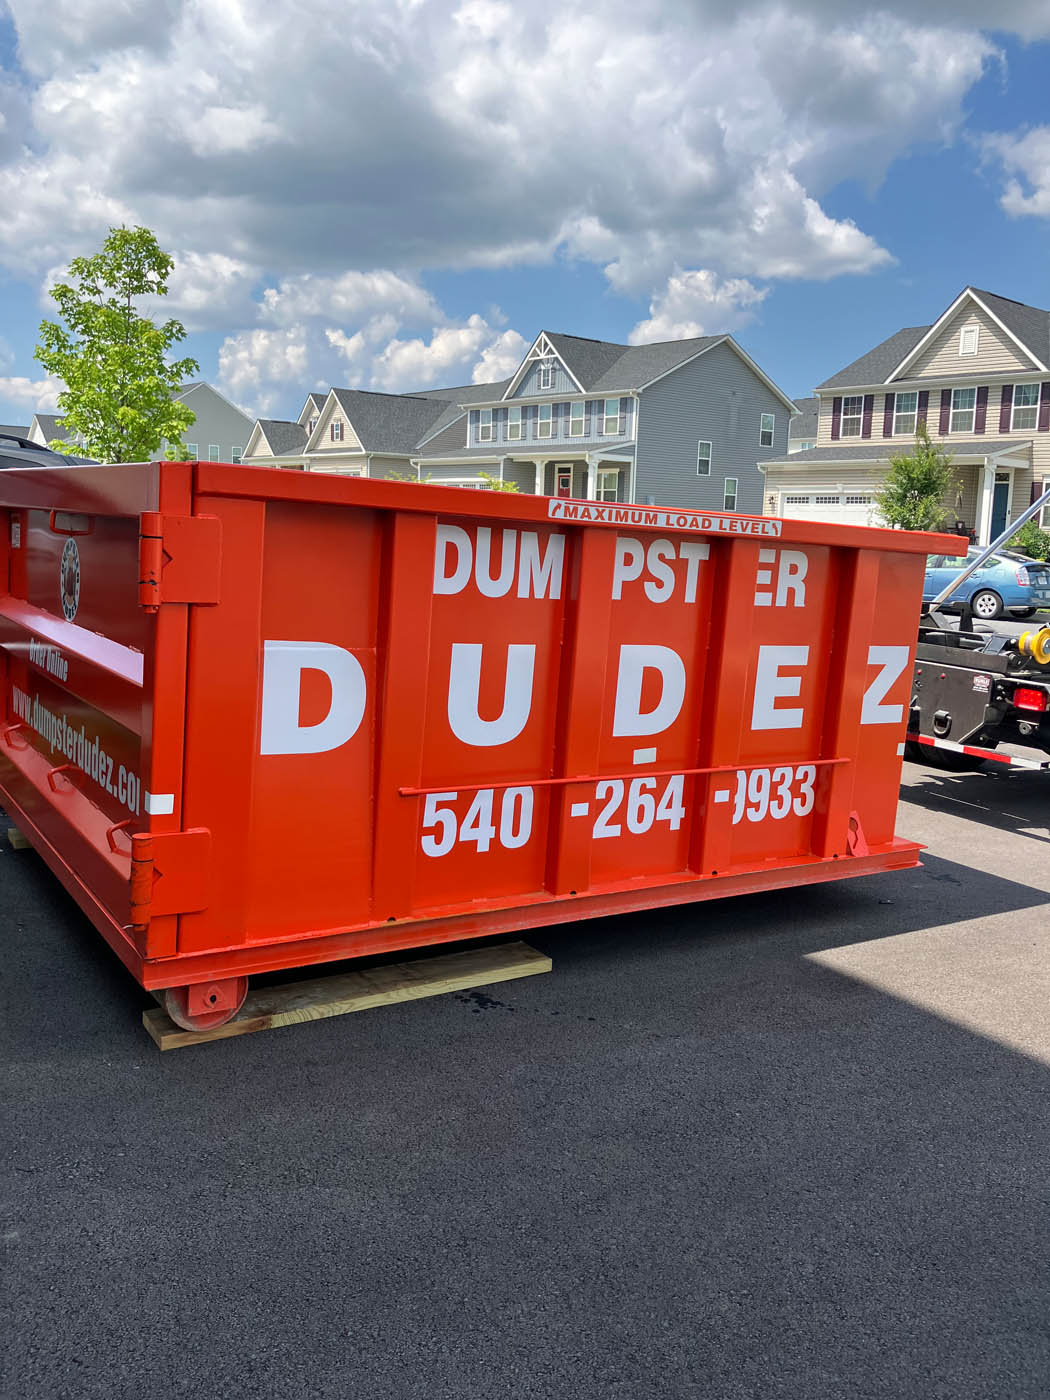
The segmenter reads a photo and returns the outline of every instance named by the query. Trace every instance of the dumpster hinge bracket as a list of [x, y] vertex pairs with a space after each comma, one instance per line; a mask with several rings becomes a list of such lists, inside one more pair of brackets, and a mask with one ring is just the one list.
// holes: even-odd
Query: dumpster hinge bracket
[[156, 612], [163, 603], [214, 605], [219, 602], [222, 544], [221, 522], [218, 517], [166, 515], [159, 512], [143, 512], [140, 525], [138, 594], [140, 606], [148, 612]]
[[207, 828], [194, 828], [185, 831], [166, 833], [136, 833], [131, 836], [130, 896], [133, 928], [145, 928], [154, 916], [197, 912], [207, 908], [210, 901], [211, 835]]

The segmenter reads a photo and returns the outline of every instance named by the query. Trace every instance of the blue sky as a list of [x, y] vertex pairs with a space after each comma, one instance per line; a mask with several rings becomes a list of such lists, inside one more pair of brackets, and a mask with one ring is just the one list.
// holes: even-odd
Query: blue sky
[[878, 7], [827, 0], [744, 0], [728, 15], [711, 0], [608, 0], [600, 7], [540, 0], [526, 10], [502, 0], [356, 0], [352, 14], [328, 0], [308, 0], [286, 17], [235, 0], [176, 0], [130, 13], [120, 0], [56, 0], [44, 15], [34, 0], [11, 0], [0, 26], [0, 178], [6, 217], [0, 232], [0, 422], [27, 422], [34, 409], [52, 409], [58, 389], [31, 358], [48, 283], [74, 254], [95, 249], [111, 223], [145, 222], [178, 259], [169, 308], [186, 322], [202, 374], [251, 411], [295, 417], [307, 390], [339, 383], [389, 391], [502, 377], [541, 328], [628, 342], [730, 330], [784, 390], [796, 397], [902, 325], [931, 322], [967, 283], [1050, 307], [1050, 7], [1042, 0], [1001, 0], [995, 32], [983, 28], [976, 0], [892, 0]]

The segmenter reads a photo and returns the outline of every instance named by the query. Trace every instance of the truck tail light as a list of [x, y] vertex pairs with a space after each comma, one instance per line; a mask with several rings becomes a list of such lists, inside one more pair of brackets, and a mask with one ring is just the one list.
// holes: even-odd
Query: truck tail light
[[1016, 570], [1016, 579], [1018, 584], [1022, 586], [1030, 586], [1030, 579], [1026, 566], [1018, 566]]
[[1034, 688], [1020, 687], [1014, 690], [1013, 701], [1016, 708], [1041, 712], [1047, 710], [1047, 696], [1045, 691]]

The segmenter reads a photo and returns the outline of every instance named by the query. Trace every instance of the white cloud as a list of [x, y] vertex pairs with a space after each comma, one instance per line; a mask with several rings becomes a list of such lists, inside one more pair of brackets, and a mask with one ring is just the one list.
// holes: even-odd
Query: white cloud
[[261, 315], [264, 320], [276, 324], [285, 324], [306, 317], [323, 317], [333, 320], [361, 320], [391, 313], [401, 321], [431, 323], [443, 315], [433, 296], [416, 282], [389, 271], [378, 270], [369, 272], [348, 271], [336, 276], [305, 274], [284, 279], [275, 287], [266, 288], [262, 297]]
[[[505, 370], [520, 338], [482, 315], [447, 314], [425, 287], [426, 273], [441, 269], [503, 268], [568, 256], [603, 267], [612, 292], [650, 299], [650, 314], [633, 332], [645, 337], [741, 316], [758, 303], [743, 289], [785, 278], [826, 278], [884, 268], [893, 257], [865, 227], [826, 208], [826, 193], [845, 177], [874, 189], [894, 160], [918, 144], [957, 138], [970, 88], [999, 57], [982, 0], [879, 0], [743, 0], [728, 8], [721, 0], [531, 0], [357, 0], [351, 11], [331, 0], [261, 8], [244, 0], [51, 0], [7, 0], [27, 81], [0, 85], [0, 269], [36, 278], [98, 244], [112, 223], [144, 223], [181, 254], [170, 306], [194, 328], [232, 328], [219, 357], [224, 387], [262, 404], [284, 403], [278, 375], [295, 391], [341, 374], [386, 387]], [[1037, 130], [1000, 140], [1009, 212], [1047, 212], [1046, 159]], [[1050, 36], [1047, 0], [999, 0], [994, 27], [1032, 39]]]
[[527, 343], [514, 331], [495, 332], [484, 318], [475, 313], [464, 325], [443, 327], [434, 331], [429, 341], [419, 337], [408, 340], [392, 339], [375, 358], [372, 376], [372, 387], [393, 391], [459, 382], [468, 373], [472, 382], [485, 382], [490, 375], [493, 379], [505, 377], [516, 367], [527, 348]]
[[[44, 21], [35, 0], [11, 0], [22, 53], [38, 80], [32, 95], [33, 151], [5, 192], [22, 210], [13, 227], [0, 227], [0, 259], [21, 268], [64, 261], [122, 212], [159, 230], [169, 246], [233, 257], [290, 279], [338, 276], [346, 269], [399, 268], [407, 281], [424, 268], [510, 265], [603, 245], [618, 284], [656, 288], [676, 266], [713, 266], [722, 275], [824, 276], [878, 266], [886, 257], [871, 236], [819, 208], [820, 193], [844, 174], [871, 181], [915, 141], [950, 135], [961, 119], [963, 98], [996, 50], [942, 0], [917, 19], [906, 0], [887, 0], [875, 16], [861, 0], [744, 1], [728, 10], [714, 0], [607, 0], [537, 0], [526, 8], [495, 0], [432, 0], [414, 4], [359, 0], [351, 24], [331, 0], [306, 0], [293, 11], [193, 0], [137, 8], [122, 0], [56, 0]], [[1039, 28], [1036, 0], [1004, 0], [996, 25]]]
[[1050, 217], [1050, 124], [1014, 133], [988, 135], [981, 144], [986, 157], [999, 159], [1007, 176], [1000, 202], [1004, 210], [1012, 216], [1028, 216]]
[[234, 400], [252, 407], [257, 413], [266, 414], [279, 408], [287, 412], [286, 400], [290, 387], [305, 385], [309, 377], [308, 336], [306, 327], [300, 325], [278, 330], [256, 329], [239, 333], [226, 339], [218, 351], [220, 385]]
[[768, 289], [760, 289], [744, 279], [721, 281], [708, 269], [685, 270], [677, 269], [651, 303], [649, 318], [638, 323], [629, 336], [629, 343], [636, 344], [694, 337], [733, 329], [749, 320], [768, 293]]
[[20, 376], [0, 377], [0, 401], [22, 409], [30, 416], [37, 412], [55, 412], [58, 396], [65, 386], [61, 381], [51, 376], [36, 380]]
[[254, 317], [256, 307], [252, 297], [252, 290], [260, 275], [259, 269], [244, 261], [218, 252], [205, 253], [186, 251], [174, 253], [175, 265], [169, 283], [168, 297], [162, 308], [162, 314], [180, 316], [188, 330], [228, 327], [231, 323], [243, 322]]

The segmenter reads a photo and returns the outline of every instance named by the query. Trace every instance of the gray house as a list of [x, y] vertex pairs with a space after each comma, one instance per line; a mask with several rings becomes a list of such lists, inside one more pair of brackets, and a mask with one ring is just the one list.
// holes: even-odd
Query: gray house
[[[189, 407], [197, 417], [181, 440], [192, 458], [239, 463], [252, 430], [253, 420], [203, 380], [183, 384], [175, 397]], [[61, 416], [39, 413], [34, 415], [28, 434], [30, 440], [45, 445], [56, 439], [68, 441]], [[157, 454], [162, 456], [168, 445], [165, 441]]]
[[244, 457], [247, 463], [369, 477], [398, 477], [484, 489], [492, 479], [515, 483], [522, 492], [608, 501], [676, 504], [701, 509], [762, 513], [763, 476], [757, 463], [787, 452], [788, 422], [796, 407], [728, 335], [633, 346], [542, 332], [510, 379], [396, 395], [340, 389], [308, 397], [298, 420], [259, 420], [252, 430]]
[[240, 462], [253, 426], [253, 420], [205, 381], [195, 381], [183, 385], [176, 397], [195, 413], [195, 421], [183, 435], [181, 440], [191, 457], [203, 460]]
[[476, 484], [481, 471], [516, 483], [522, 491], [608, 501], [678, 504], [700, 509], [762, 513], [764, 479], [757, 463], [787, 452], [788, 422], [796, 407], [728, 334], [635, 346], [542, 332], [505, 385], [473, 386], [472, 398], [457, 401], [465, 413], [442, 427], [440, 419], [420, 442], [412, 461], [420, 475], [434, 481]]

